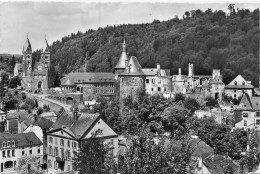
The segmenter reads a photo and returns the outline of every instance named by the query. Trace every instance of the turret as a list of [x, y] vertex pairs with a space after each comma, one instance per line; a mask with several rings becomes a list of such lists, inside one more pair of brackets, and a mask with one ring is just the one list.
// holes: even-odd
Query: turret
[[124, 39], [123, 46], [122, 45], [123, 49], [120, 57], [117, 64], [114, 69], [115, 69], [115, 74], [117, 75], [123, 72], [128, 64], [128, 57], [126, 53], [126, 44]]
[[44, 65], [44, 69], [45, 68], [49, 70], [50, 68], [50, 50], [46, 37], [46, 36], [45, 34], [45, 38], [42, 50], [41, 51], [41, 61]]
[[192, 78], [194, 75], [194, 71], [193, 64], [189, 64], [188, 67], [188, 77]]

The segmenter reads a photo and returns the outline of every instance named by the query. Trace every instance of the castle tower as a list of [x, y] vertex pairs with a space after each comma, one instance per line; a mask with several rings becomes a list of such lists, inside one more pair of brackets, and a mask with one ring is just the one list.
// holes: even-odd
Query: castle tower
[[123, 99], [124, 99], [130, 96], [133, 102], [138, 101], [138, 97], [140, 93], [141, 92], [145, 91], [145, 74], [142, 72], [141, 67], [136, 57], [132, 56], [131, 57], [128, 64], [125, 69], [125, 71], [119, 74], [120, 82], [120, 92], [119, 101], [121, 106], [123, 103]]
[[123, 45], [123, 49], [121, 55], [117, 64], [114, 69], [115, 69], [115, 74], [118, 75], [123, 72], [124, 72], [126, 67], [128, 63], [128, 57], [126, 53], [126, 44], [124, 39]]
[[27, 38], [25, 44], [23, 46], [23, 52], [22, 50], [23, 56], [23, 62], [22, 62], [24, 67], [23, 74], [24, 78], [26, 76], [30, 76], [32, 71], [32, 48], [30, 42], [28, 38], [28, 34], [27, 33]]

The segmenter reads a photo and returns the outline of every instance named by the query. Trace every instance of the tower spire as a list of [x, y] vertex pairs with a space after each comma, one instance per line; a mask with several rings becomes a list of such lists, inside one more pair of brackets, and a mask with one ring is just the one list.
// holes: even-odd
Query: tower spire
[[124, 39], [123, 46], [123, 52], [126, 52], [126, 43]]
[[28, 32], [27, 34], [27, 40], [28, 38]]

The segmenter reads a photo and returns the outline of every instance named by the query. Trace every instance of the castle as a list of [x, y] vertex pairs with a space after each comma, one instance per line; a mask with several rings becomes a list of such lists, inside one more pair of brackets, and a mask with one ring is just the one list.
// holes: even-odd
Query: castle
[[119, 83], [119, 100], [122, 104], [122, 100], [130, 96], [134, 102], [138, 100], [138, 93], [143, 92], [152, 95], [162, 95], [165, 97], [173, 97], [177, 93], [182, 93], [195, 98], [198, 100], [203, 101], [206, 96], [211, 96], [218, 100], [222, 100], [222, 94], [224, 93], [225, 85], [222, 80], [222, 76], [220, 74], [220, 70], [214, 69], [211, 76], [207, 75], [200, 75], [198, 76], [194, 75], [194, 71], [193, 64], [189, 64], [189, 70], [188, 75], [181, 75], [181, 69], [179, 69], [179, 75], [170, 75], [170, 69], [162, 69], [158, 63], [156, 68], [142, 68], [138, 61], [138, 60], [135, 56], [128, 57], [126, 51], [126, 45], [124, 40], [123, 46], [123, 50], [117, 64], [114, 69], [117, 80]]
[[32, 61], [32, 47], [27, 35], [27, 38], [25, 44], [24, 43], [23, 48], [22, 55], [23, 53], [22, 63], [16, 63], [15, 65], [14, 72], [14, 76], [19, 76], [21, 79], [21, 84], [24, 89], [30, 92], [39, 93], [37, 92], [42, 92], [47, 90], [49, 86], [49, 80], [50, 60], [50, 52], [48, 43], [45, 36], [45, 39], [43, 47], [41, 50], [41, 57], [39, 62], [35, 62], [33, 66]]

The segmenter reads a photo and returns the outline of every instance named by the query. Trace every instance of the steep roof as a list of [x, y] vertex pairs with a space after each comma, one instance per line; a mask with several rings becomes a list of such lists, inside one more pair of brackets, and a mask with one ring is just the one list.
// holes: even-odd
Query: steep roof
[[145, 76], [144, 72], [142, 71], [141, 66], [138, 61], [136, 57], [132, 56], [131, 56], [127, 67], [126, 67], [125, 71], [120, 74], [120, 76]]
[[22, 121], [26, 119], [29, 114], [28, 113], [26, 110], [12, 110], [8, 111], [6, 118], [7, 120], [14, 119], [19, 119], [19, 121]]
[[61, 85], [75, 85], [77, 83], [95, 83], [100, 82], [98, 83], [107, 82], [114, 82], [115, 80], [115, 75], [113, 73], [95, 72], [86, 72], [82, 73], [71, 73], [65, 76], [62, 80]]
[[26, 40], [26, 41], [23, 46], [23, 51], [21, 52], [26, 53], [32, 53], [32, 49], [31, 44], [28, 38], [28, 36]]
[[42, 129], [49, 129], [53, 124], [53, 122], [48, 119], [40, 117], [41, 118], [36, 119], [38, 120], [34, 122], [33, 125], [38, 126]]
[[15, 137], [17, 141], [17, 146], [20, 147], [26, 146], [37, 145], [41, 145], [42, 143], [40, 139], [36, 136], [34, 132], [29, 132], [25, 133], [22, 133], [14, 135], [17, 137]]
[[239, 106], [235, 109], [238, 110], [260, 110], [260, 98], [258, 97], [252, 97], [254, 96], [250, 97], [247, 93], [244, 93], [241, 100]]
[[236, 78], [231, 81], [225, 88], [226, 89], [254, 89], [253, 85], [252, 85], [247, 81], [239, 74]]
[[64, 129], [66, 131], [73, 134], [74, 137], [79, 139], [91, 126], [99, 117], [99, 114], [82, 113], [78, 113], [78, 118], [76, 121], [74, 118], [73, 112], [63, 112], [52, 126], [50, 132], [54, 130], [60, 129]]
[[46, 38], [45, 36], [45, 40], [43, 46], [42, 53], [50, 53], [50, 51], [48, 43]]
[[126, 61], [128, 61], [128, 57], [126, 53], [126, 45], [124, 40], [123, 45], [123, 50], [119, 59], [116, 66], [115, 65], [115, 69], [125, 69], [126, 67]]

